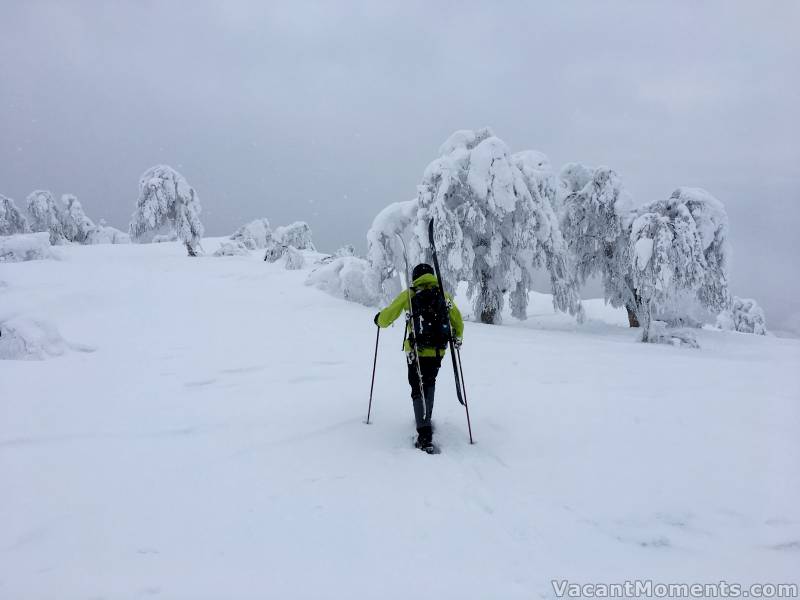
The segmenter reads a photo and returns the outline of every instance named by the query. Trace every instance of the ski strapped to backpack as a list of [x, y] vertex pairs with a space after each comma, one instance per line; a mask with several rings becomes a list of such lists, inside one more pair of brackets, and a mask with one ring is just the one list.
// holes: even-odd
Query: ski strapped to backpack
[[413, 301], [411, 290], [411, 277], [406, 247], [405, 242], [399, 234], [396, 234], [401, 243], [406, 267], [406, 274], [407, 290], [409, 302], [409, 319], [411, 326], [411, 331], [409, 337], [409, 342], [412, 352], [409, 358], [415, 363], [420, 394], [423, 406], [423, 419], [427, 419], [428, 411], [427, 401], [425, 397], [417, 341], [417, 336], [415, 330], [415, 317]]
[[[452, 330], [449, 326], [449, 316], [447, 322], [448, 342], [450, 349], [458, 401], [465, 407], [469, 436], [470, 444], [474, 443], [472, 435], [471, 425], [466, 395], [466, 391], [463, 381], [463, 369], [461, 365], [460, 352], [453, 339]], [[447, 306], [447, 301], [443, 286], [443, 282], [439, 265], [434, 238], [434, 219], [429, 220], [428, 230], [429, 244], [431, 249], [435, 272], [438, 283], [438, 292], [440, 296], [440, 301]]]

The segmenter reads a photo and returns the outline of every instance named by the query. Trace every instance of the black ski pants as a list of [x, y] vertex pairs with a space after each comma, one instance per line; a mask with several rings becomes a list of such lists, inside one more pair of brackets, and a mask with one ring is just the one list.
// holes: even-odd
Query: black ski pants
[[425, 406], [423, 404], [418, 375], [416, 361], [412, 359], [412, 354], [407, 354], [408, 370], [408, 380], [411, 387], [411, 394], [417, 428], [430, 426], [433, 409], [436, 378], [441, 365], [442, 356], [434, 356], [430, 357], [424, 356], [419, 358], [420, 370], [422, 377], [422, 388], [425, 400]]

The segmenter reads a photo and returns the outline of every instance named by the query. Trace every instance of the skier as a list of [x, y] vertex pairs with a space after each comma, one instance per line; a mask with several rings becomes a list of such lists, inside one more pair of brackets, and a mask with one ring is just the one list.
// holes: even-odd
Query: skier
[[[434, 401], [435, 382], [451, 333], [456, 346], [460, 347], [463, 334], [463, 322], [462, 317], [451, 296], [446, 294], [447, 306], [443, 308], [438, 281], [431, 266], [422, 262], [413, 269], [410, 290], [404, 290], [383, 310], [374, 316], [375, 325], [384, 328], [392, 324], [405, 310], [408, 314], [403, 348], [406, 353], [409, 380], [418, 436], [414, 446], [428, 452], [434, 452], [431, 418]], [[421, 373], [421, 384], [418, 373]]]

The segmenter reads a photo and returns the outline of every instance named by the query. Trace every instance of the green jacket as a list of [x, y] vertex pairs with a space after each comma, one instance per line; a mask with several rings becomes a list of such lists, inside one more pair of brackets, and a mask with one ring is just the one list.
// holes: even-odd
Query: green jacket
[[[407, 290], [403, 290], [392, 302], [389, 306], [380, 312], [377, 321], [378, 326], [384, 328], [389, 326], [405, 311], [409, 311], [409, 294]], [[446, 298], [448, 302], [450, 322], [454, 338], [459, 340], [463, 338], [463, 319], [451, 296], [446, 293]], [[421, 289], [438, 286], [438, 281], [434, 274], [424, 274], [412, 282], [411, 291], [411, 297], [417, 288]], [[437, 356], [436, 348], [419, 348], [419, 356]], [[410, 343], [406, 334], [406, 340], [404, 344], [404, 351], [411, 352]], [[410, 330], [410, 323], [407, 327], [407, 335]], [[438, 353], [443, 354], [443, 350]]]

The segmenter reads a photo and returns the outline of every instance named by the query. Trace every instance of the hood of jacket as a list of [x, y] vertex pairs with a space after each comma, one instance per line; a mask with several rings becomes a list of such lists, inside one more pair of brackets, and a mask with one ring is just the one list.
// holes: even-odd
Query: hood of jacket
[[434, 274], [427, 273], [422, 275], [416, 279], [412, 283], [412, 288], [416, 288], [423, 289], [438, 286], [438, 280]]

